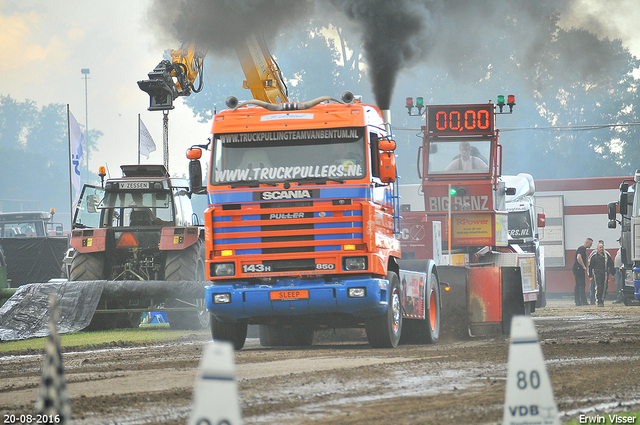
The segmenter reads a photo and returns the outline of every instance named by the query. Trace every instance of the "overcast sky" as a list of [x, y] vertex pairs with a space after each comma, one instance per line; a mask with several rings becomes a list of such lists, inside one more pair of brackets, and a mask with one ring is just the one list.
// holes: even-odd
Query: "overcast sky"
[[[138, 88], [137, 81], [144, 79], [161, 59], [165, 49], [177, 48], [179, 44], [155, 39], [148, 30], [147, 9], [152, 0], [121, 0], [99, 1], [75, 0], [0, 0], [0, 95], [9, 95], [17, 101], [32, 100], [40, 107], [51, 103], [69, 104], [72, 112], [83, 128], [85, 123], [85, 81], [80, 69], [90, 68], [88, 84], [88, 127], [105, 133], [99, 141], [99, 152], [93, 155], [89, 164], [91, 171], [106, 163], [113, 176], [120, 176], [119, 165], [137, 162], [137, 117], [139, 113], [159, 148], [147, 159], [142, 156], [142, 163], [162, 163], [162, 113], [147, 111], [149, 96]], [[562, 13], [562, 24], [568, 28], [573, 26], [591, 29], [599, 35], [621, 39], [634, 55], [640, 56], [640, 11], [635, 0], [577, 0], [569, 3], [570, 9]], [[178, 100], [169, 115], [170, 169], [171, 174], [186, 174], [187, 162], [184, 152], [191, 144], [206, 142], [211, 124], [198, 123], [189, 109]], [[244, 77], [238, 74], [239, 88]], [[208, 71], [210, 80], [216, 78]]]
[[[0, 94], [22, 101], [28, 99], [36, 102], [39, 107], [52, 103], [69, 104], [71, 111], [84, 130], [85, 123], [85, 82], [80, 70], [87, 67], [90, 71], [88, 82], [88, 127], [105, 133], [99, 140], [99, 152], [90, 158], [89, 168], [94, 171], [101, 165], [108, 165], [112, 176], [120, 176], [119, 165], [137, 163], [137, 117], [139, 113], [158, 147], [148, 160], [143, 156], [141, 163], [162, 163], [162, 112], [148, 112], [149, 96], [138, 88], [137, 81], [147, 79], [147, 75], [161, 60], [165, 49], [178, 48], [179, 45], [162, 45], [145, 30], [148, 0], [127, 1], [123, 0], [97, 1], [73, 0], [48, 1], [34, 0], [0, 0], [0, 52], [3, 59], [0, 63]], [[195, 143], [203, 143], [208, 136], [211, 125], [198, 123], [188, 108], [178, 99], [175, 109], [169, 113], [170, 169], [172, 173], [187, 173], [185, 149]]]

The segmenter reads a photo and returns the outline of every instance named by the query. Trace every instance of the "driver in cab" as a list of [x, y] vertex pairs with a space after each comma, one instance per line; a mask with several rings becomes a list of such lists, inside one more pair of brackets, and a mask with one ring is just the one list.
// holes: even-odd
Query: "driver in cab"
[[483, 173], [488, 172], [489, 168], [487, 164], [480, 158], [471, 155], [471, 146], [469, 142], [461, 142], [459, 147], [460, 151], [460, 154], [456, 156], [450, 164], [445, 168], [444, 172], [453, 173], [459, 172], [464, 173]]
[[362, 158], [357, 154], [353, 152], [347, 148], [346, 144], [342, 143], [333, 143], [330, 150], [332, 158], [335, 158], [332, 164], [344, 167], [344, 171], [347, 172], [350, 166], [352, 167], [361, 164]]

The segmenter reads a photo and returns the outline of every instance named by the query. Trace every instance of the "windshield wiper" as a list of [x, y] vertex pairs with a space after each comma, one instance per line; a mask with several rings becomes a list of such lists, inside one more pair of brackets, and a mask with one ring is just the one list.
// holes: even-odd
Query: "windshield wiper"
[[329, 178], [318, 178], [314, 179], [301, 179], [295, 180], [293, 181], [299, 185], [306, 184], [325, 184], [330, 181], [342, 184], [344, 184], [344, 180], [341, 180]]
[[238, 181], [230, 183], [230, 187], [234, 188], [242, 186], [251, 187], [259, 187], [260, 184], [263, 184], [272, 186], [276, 186], [276, 184], [272, 182], [268, 182], [256, 180], [241, 180], [243, 181]]

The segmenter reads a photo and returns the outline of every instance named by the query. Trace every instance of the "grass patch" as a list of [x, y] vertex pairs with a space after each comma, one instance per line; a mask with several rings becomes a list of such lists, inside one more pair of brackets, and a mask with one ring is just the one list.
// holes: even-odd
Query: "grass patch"
[[[106, 331], [92, 332], [75, 332], [61, 335], [61, 343], [63, 350], [68, 347], [77, 347], [91, 345], [103, 345], [121, 341], [135, 345], [174, 340], [191, 335], [205, 336], [211, 334], [208, 329], [194, 331], [184, 330], [171, 330], [167, 324], [151, 325], [142, 326], [136, 329], [118, 329]], [[0, 343], [0, 353], [12, 352], [17, 351], [43, 350], [47, 339], [47, 337], [5, 342]]]

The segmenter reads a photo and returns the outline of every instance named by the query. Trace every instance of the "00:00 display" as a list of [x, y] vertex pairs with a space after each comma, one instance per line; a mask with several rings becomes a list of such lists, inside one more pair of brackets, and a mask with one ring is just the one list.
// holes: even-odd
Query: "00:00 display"
[[455, 110], [448, 113], [444, 111], [438, 111], [435, 116], [436, 129], [439, 131], [463, 131], [486, 130], [490, 128], [490, 115], [488, 110], [480, 110], [476, 112], [475, 110], [468, 110], [464, 111], [464, 120], [461, 119], [462, 115], [460, 111], [455, 111]]

